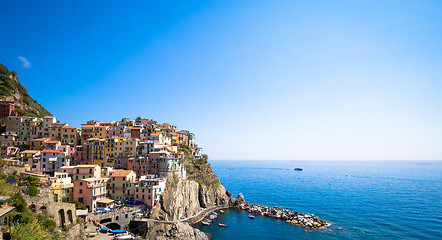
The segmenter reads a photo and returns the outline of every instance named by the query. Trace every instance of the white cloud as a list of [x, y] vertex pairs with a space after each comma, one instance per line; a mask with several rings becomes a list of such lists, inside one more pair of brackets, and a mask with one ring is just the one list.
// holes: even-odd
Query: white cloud
[[22, 61], [23, 66], [26, 68], [30, 68], [31, 67], [31, 63], [24, 57], [20, 56], [17, 58]]

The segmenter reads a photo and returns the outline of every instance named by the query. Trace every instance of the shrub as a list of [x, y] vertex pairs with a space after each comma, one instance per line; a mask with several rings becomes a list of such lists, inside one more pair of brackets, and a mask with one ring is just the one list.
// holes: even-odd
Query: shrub
[[13, 206], [16, 207], [17, 212], [25, 212], [27, 209], [27, 204], [23, 197], [20, 193], [15, 193], [11, 195], [10, 201], [11, 201]]
[[77, 201], [75, 201], [74, 204], [75, 204], [75, 208], [78, 209], [83, 210], [87, 210], [88, 208], [86, 206], [81, 203]]
[[38, 188], [36, 186], [32, 185], [30, 185], [29, 188], [29, 194], [32, 196], [36, 196], [38, 192]]
[[46, 219], [42, 221], [42, 226], [46, 229], [51, 232], [55, 229], [56, 225], [55, 221], [54, 221], [50, 219]]

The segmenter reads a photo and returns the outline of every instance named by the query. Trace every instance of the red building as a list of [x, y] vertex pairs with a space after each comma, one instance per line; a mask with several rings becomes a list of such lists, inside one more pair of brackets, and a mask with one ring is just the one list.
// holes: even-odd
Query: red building
[[4, 119], [5, 118], [11, 116], [18, 116], [18, 114], [16, 110], [19, 109], [23, 110], [23, 105], [19, 103], [11, 101], [0, 101], [0, 118]]

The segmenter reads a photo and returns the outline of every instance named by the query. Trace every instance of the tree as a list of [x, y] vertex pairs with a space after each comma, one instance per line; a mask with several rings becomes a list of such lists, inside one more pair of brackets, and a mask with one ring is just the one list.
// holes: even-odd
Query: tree
[[139, 115], [136, 119], [136, 122], [141, 122], [141, 117]]

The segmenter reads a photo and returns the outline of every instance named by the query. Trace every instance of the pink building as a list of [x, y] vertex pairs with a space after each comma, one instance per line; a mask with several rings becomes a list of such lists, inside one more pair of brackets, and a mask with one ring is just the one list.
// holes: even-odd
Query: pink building
[[109, 199], [106, 199], [106, 182], [110, 179], [106, 178], [88, 178], [84, 179], [74, 181], [74, 191], [73, 195], [74, 201], [78, 201], [88, 207], [89, 211], [93, 212], [99, 207], [100, 203], [107, 203]]
[[166, 178], [155, 178], [154, 175], [148, 175], [142, 177], [138, 182], [133, 184], [129, 188], [130, 192], [134, 192], [134, 200], [137, 201], [143, 202], [148, 208], [152, 208], [157, 203], [160, 201], [161, 194], [163, 193], [166, 186]]
[[44, 141], [41, 146], [41, 150], [47, 149], [54, 150], [59, 150], [60, 145], [61, 147], [61, 143], [60, 141], [48, 139], [49, 140]]
[[123, 137], [124, 135], [124, 133], [123, 128], [119, 127], [108, 127], [107, 131], [106, 132], [106, 138], [114, 138]]
[[144, 176], [142, 175], [147, 175], [149, 172], [149, 162], [147, 158], [129, 158], [128, 160], [127, 169], [129, 170], [133, 170], [137, 175], [137, 177]]

